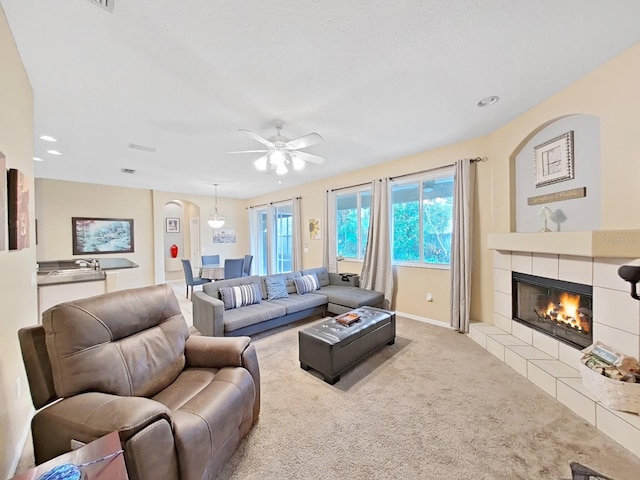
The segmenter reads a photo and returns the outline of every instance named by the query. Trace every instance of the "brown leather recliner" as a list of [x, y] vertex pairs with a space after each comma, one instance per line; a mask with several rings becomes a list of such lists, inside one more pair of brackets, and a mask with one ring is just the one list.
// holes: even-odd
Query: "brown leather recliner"
[[133, 480], [189, 480], [213, 478], [257, 420], [260, 409], [260, 375], [256, 353], [249, 337], [223, 338], [191, 335], [172, 289], [165, 284], [110, 293], [55, 306], [43, 313], [43, 325], [20, 329], [19, 338], [36, 413], [32, 421], [32, 430], [35, 458], [37, 465], [70, 450], [72, 439], [87, 443], [115, 430], [119, 432], [129, 476]]

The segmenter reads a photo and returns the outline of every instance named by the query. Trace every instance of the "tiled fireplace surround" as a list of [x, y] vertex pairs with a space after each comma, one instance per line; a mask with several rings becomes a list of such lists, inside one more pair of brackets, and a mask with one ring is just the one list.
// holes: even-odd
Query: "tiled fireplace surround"
[[[593, 328], [594, 342], [598, 340], [628, 355], [640, 358], [640, 302], [631, 298], [629, 294], [629, 284], [616, 275], [618, 267], [632, 258], [605, 258], [494, 249], [493, 254], [494, 300], [494, 314], [493, 325], [486, 323], [471, 323], [469, 335], [472, 339], [580, 416], [640, 458], [640, 416], [608, 409], [584, 387], [578, 370], [580, 351], [513, 320], [512, 315], [512, 271], [589, 285], [593, 285]], [[498, 241], [493, 245], [504, 246], [504, 242]], [[578, 252], [585, 249], [577, 248]]]

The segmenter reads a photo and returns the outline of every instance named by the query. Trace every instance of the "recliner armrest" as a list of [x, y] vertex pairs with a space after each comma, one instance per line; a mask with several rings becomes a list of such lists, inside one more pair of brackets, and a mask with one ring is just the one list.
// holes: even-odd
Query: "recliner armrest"
[[126, 397], [96, 392], [88, 392], [63, 399], [37, 412], [32, 421], [32, 433], [34, 440], [34, 451], [37, 464], [45, 461], [71, 449], [71, 439], [86, 443], [93, 441], [113, 431], [118, 431], [123, 443], [136, 434], [155, 422], [165, 421], [172, 426], [172, 418], [170, 410], [162, 404], [154, 400], [141, 397]]
[[329, 280], [331, 285], [344, 286], [359, 287], [360, 283], [360, 275], [356, 274], [344, 274], [329, 272]]
[[187, 367], [222, 368], [223, 367], [239, 367], [243, 366], [242, 359], [242, 354], [249, 345], [251, 341], [250, 337], [211, 337], [195, 335], [191, 335], [187, 340], [185, 346], [185, 355]]
[[260, 371], [255, 347], [251, 343], [251, 338], [246, 336], [234, 337], [209, 337], [193, 335], [187, 339], [185, 346], [186, 367], [214, 368], [233, 367], [242, 367], [248, 370], [253, 379], [256, 393], [253, 416], [254, 423], [258, 420], [261, 404], [261, 386]]

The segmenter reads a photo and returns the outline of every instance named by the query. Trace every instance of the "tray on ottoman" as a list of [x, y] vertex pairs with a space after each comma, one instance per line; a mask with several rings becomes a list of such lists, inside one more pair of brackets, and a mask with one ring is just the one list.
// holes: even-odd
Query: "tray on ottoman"
[[392, 345], [395, 340], [396, 325], [394, 312], [372, 307], [365, 306], [349, 311], [359, 317], [356, 321], [347, 326], [340, 323], [334, 318], [328, 318], [299, 332], [299, 359], [301, 368], [305, 369], [312, 368], [322, 374], [326, 383], [333, 384], [339, 380], [341, 373], [380, 347], [386, 344]]

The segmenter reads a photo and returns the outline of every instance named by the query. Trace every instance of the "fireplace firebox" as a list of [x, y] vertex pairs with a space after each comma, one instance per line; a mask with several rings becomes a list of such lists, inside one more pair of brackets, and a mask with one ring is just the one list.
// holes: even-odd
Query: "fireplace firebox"
[[578, 349], [582, 349], [592, 344], [593, 335], [592, 330], [593, 323], [592, 290], [591, 286], [530, 275], [512, 272], [513, 304], [513, 319], [543, 333]]

